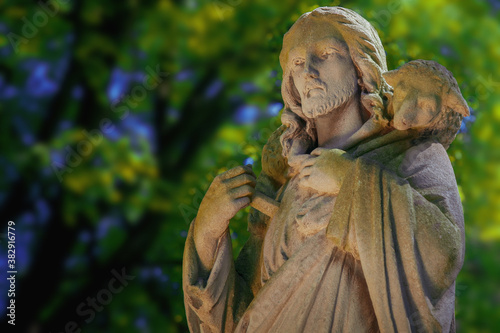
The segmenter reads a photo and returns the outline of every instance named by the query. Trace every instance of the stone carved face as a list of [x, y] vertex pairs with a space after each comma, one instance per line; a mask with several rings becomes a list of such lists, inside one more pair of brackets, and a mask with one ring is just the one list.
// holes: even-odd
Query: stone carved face
[[436, 87], [441, 87], [440, 83], [425, 76], [420, 76], [412, 81], [408, 80], [405, 82], [399, 82], [395, 87], [393, 99], [394, 119], [394, 127], [399, 130], [405, 130], [411, 128], [415, 128], [424, 127], [430, 124], [439, 113], [441, 109], [441, 102], [440, 93], [436, 91]]
[[[384, 108], [382, 97], [392, 89], [381, 76], [387, 70], [385, 52], [377, 32], [370, 23], [353, 11], [339, 7], [321, 7], [302, 15], [284, 36], [282, 50], [280, 54], [280, 64], [283, 70], [283, 83], [281, 89], [285, 107], [282, 117], [282, 122], [287, 128], [280, 138], [283, 156], [288, 156], [295, 140], [307, 136], [313, 144], [317, 139], [316, 126], [319, 114], [331, 112], [333, 118], [340, 114], [342, 104], [354, 102], [358, 99], [362, 106], [360, 111], [363, 121]], [[307, 95], [307, 82], [313, 86], [317, 83], [320, 88]], [[328, 41], [332, 44], [331, 50], [339, 51], [331, 54], [319, 52], [327, 47]], [[308, 69], [315, 69], [316, 73], [307, 77]]]
[[312, 19], [302, 23], [291, 37], [290, 42], [291, 46], [288, 55], [288, 68], [292, 76], [295, 87], [301, 99], [302, 111], [307, 118], [314, 118], [327, 114], [349, 101], [350, 97], [358, 91], [358, 79], [356, 69], [350, 56], [348, 48], [341, 35], [332, 25], [326, 22]]
[[424, 135], [428, 135], [432, 132], [436, 140], [442, 143], [445, 148], [452, 142], [459, 128], [463, 117], [469, 116], [469, 110], [466, 102], [463, 98], [457, 83], [451, 72], [441, 65], [433, 61], [425, 60], [414, 60], [405, 64], [398, 69], [384, 73], [384, 77], [389, 84], [394, 87], [394, 91], [390, 113], [394, 115], [393, 122], [394, 129], [403, 130], [414, 128], [419, 129]]

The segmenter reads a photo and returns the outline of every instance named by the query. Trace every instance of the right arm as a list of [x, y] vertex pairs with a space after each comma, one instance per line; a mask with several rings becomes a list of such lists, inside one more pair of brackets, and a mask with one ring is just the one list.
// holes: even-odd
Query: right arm
[[251, 209], [248, 221], [250, 236], [241, 251], [235, 263], [233, 259], [231, 240], [228, 230], [229, 220], [241, 209], [249, 205], [251, 196], [255, 189], [273, 199], [286, 180], [288, 164], [282, 155], [280, 137], [286, 127], [281, 125], [270, 137], [262, 152], [262, 171], [256, 181], [250, 167], [237, 167], [217, 176], [214, 180], [201, 203], [197, 216], [191, 225], [187, 238], [183, 262], [183, 287], [187, 319], [191, 332], [232, 332], [244, 312], [261, 287], [260, 270], [261, 249], [269, 218], [255, 209]]
[[216, 177], [209, 188], [200, 206], [197, 216], [190, 227], [184, 252], [183, 267], [183, 285], [187, 319], [191, 332], [232, 332], [238, 319], [238, 313], [244, 310], [252, 298], [251, 290], [236, 272], [234, 265], [231, 240], [228, 230], [230, 219], [241, 209], [249, 205], [253, 194], [256, 181], [250, 166], [241, 166], [230, 170]]
[[214, 263], [216, 249], [218, 241], [228, 229], [230, 220], [237, 212], [250, 204], [256, 183], [255, 175], [250, 166], [238, 166], [216, 177], [210, 186], [200, 205], [193, 231], [194, 243], [199, 257], [202, 274], [206, 274], [211, 271]]

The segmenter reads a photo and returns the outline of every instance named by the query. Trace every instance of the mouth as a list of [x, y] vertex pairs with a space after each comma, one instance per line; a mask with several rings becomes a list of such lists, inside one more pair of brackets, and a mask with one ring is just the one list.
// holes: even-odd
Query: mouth
[[308, 83], [310, 84], [306, 84], [304, 95], [307, 98], [312, 97], [317, 95], [321, 95], [325, 93], [325, 90], [323, 86], [319, 84], [315, 83]]
[[323, 95], [324, 92], [322, 88], [313, 88], [308, 91], [306, 95], [306, 98], [313, 97], [319, 95]]
[[410, 126], [407, 120], [402, 117], [396, 117], [398, 116], [394, 117], [394, 127], [399, 130], [405, 130], [409, 128], [410, 128]]

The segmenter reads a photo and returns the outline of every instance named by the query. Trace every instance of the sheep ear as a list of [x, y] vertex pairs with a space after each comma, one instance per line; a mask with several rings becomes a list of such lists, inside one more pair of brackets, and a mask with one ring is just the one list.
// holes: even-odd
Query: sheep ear
[[459, 91], [457, 91], [454, 89], [450, 89], [449, 93], [448, 93], [446, 101], [446, 105], [455, 111], [459, 113], [465, 117], [468, 117], [470, 114], [468, 106], [465, 100]]
[[393, 87], [397, 84], [399, 78], [398, 77], [398, 70], [393, 70], [383, 73], [383, 76], [387, 83]]

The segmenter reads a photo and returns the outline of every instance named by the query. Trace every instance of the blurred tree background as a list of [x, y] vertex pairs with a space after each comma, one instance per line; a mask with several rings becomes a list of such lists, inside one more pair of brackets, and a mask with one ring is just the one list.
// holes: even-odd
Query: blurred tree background
[[[17, 266], [16, 303], [16, 326], [19, 332], [52, 332], [77, 331], [76, 326], [84, 332], [187, 332], [181, 285], [182, 255], [187, 229], [213, 176], [238, 164], [252, 163], [257, 174], [260, 170], [260, 151], [270, 133], [280, 124], [279, 114], [283, 106], [280, 91], [282, 73], [278, 61], [283, 35], [300, 14], [323, 5], [340, 5], [356, 10], [377, 28], [388, 55], [389, 70], [413, 59], [432, 59], [452, 70], [470, 107], [472, 115], [464, 120], [459, 135], [448, 151], [456, 173], [465, 214], [467, 239], [466, 260], [457, 282], [456, 318], [459, 332], [496, 332], [500, 326], [500, 157], [500, 1], [392, 0], [388, 1], [143, 0], [105, 1], [89, 0], [0, 1], [0, 169], [4, 175], [0, 180], [1, 232], [7, 233], [7, 220], [15, 221]], [[5, 328], [7, 299], [7, 245], [4, 233], [0, 252], [0, 314]], [[246, 212], [239, 212], [230, 226], [234, 247], [238, 251], [246, 239]], [[130, 277], [118, 291], [114, 276], [124, 272]]]

